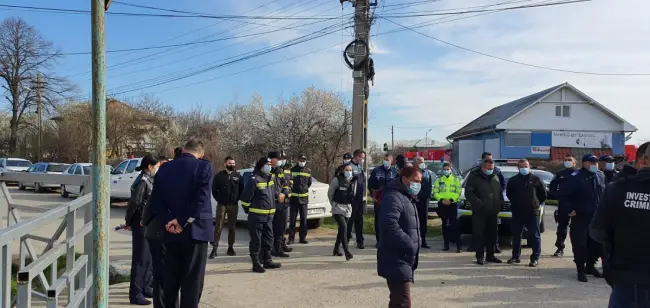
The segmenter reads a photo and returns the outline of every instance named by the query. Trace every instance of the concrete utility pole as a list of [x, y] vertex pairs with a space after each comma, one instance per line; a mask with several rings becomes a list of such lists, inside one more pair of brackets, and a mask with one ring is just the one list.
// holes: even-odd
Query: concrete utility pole
[[43, 161], [42, 144], [42, 112], [41, 89], [41, 77], [40, 72], [37, 72], [36, 87], [36, 92], [37, 114], [38, 120], [37, 124], [38, 126], [37, 157], [37, 161]]
[[394, 127], [395, 126], [391, 125], [391, 154], [394, 154]]
[[[92, 248], [92, 256], [88, 259], [92, 260], [93, 278], [93, 290], [90, 295], [93, 299], [92, 307], [99, 308], [107, 308], [109, 291], [108, 287], [109, 267], [109, 230], [108, 226], [109, 220], [109, 208], [110, 200], [108, 174], [106, 166], [106, 90], [105, 86], [106, 68], [105, 21], [105, 13], [110, 5], [111, 0], [91, 0], [92, 54], [92, 139], [93, 150], [91, 162], [93, 163], [92, 172], [92, 201], [94, 206], [92, 216], [93, 225]], [[90, 218], [87, 212], [86, 221]], [[90, 244], [86, 240], [85, 245]]]
[[[368, 80], [367, 76], [368, 60], [362, 65], [355, 68], [353, 72], [353, 77], [354, 81], [353, 88], [352, 125], [352, 150], [367, 148], [367, 104], [366, 89], [368, 89]], [[363, 43], [357, 45], [356, 49], [354, 53], [355, 64], [359, 63], [367, 57], [367, 46], [369, 46], [369, 42], [370, 24], [371, 20], [370, 15], [370, 7], [369, 0], [353, 0], [355, 11], [355, 39]]]

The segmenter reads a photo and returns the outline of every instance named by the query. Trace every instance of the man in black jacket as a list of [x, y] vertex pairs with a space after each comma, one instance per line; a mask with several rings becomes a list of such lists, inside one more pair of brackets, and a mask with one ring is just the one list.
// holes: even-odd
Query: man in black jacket
[[566, 207], [562, 201], [559, 192], [560, 187], [562, 186], [571, 174], [575, 172], [576, 161], [574, 157], [570, 155], [566, 155], [564, 159], [564, 169], [556, 173], [549, 186], [549, 190], [558, 202], [558, 209], [555, 211], [554, 216], [557, 223], [556, 240], [555, 246], [558, 248], [554, 254], [555, 257], [562, 257], [565, 249], [565, 241], [567, 237], [569, 224], [571, 218], [568, 211], [566, 211]]
[[645, 151], [637, 151], [638, 166], [639, 170], [635, 176], [614, 182], [605, 189], [601, 202], [595, 213], [590, 226], [590, 236], [596, 241], [604, 245], [605, 249], [605, 256], [602, 261], [606, 280], [612, 287], [612, 293], [610, 297], [609, 307], [650, 307], [650, 268], [648, 260], [650, 253], [650, 224], [650, 169], [650, 152], [646, 144]]
[[540, 204], [546, 200], [547, 196], [545, 186], [542, 180], [531, 172], [530, 165], [527, 159], [522, 159], [518, 162], [519, 174], [514, 176], [509, 179], [506, 190], [506, 194], [511, 203], [512, 218], [511, 223], [511, 227], [513, 238], [513, 243], [512, 256], [508, 261], [509, 264], [520, 263], [521, 247], [521, 239], [524, 225], [528, 230], [530, 236], [527, 243], [532, 247], [533, 252], [530, 258], [529, 267], [535, 267], [538, 265], [541, 252], [540, 217]]
[[238, 201], [243, 189], [243, 180], [240, 175], [235, 169], [236, 163], [233, 157], [227, 156], [224, 161], [224, 170], [216, 174], [213, 181], [212, 194], [217, 203], [215, 225], [214, 240], [212, 244], [213, 248], [209, 257], [210, 259], [214, 259], [217, 255], [217, 249], [223, 227], [225, 217], [227, 216], [228, 222], [228, 246], [227, 255], [231, 256], [235, 256], [236, 254], [233, 248], [236, 232], [235, 225], [237, 220], [238, 210]]

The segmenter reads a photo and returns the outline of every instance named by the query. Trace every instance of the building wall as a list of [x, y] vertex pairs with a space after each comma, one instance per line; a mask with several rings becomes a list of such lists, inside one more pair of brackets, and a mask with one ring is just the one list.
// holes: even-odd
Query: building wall
[[[506, 146], [504, 137], [505, 133], [501, 132], [501, 158], [536, 158], [549, 159], [551, 154], [532, 154], [532, 147], [552, 147], [552, 134], [550, 131], [542, 132], [531, 132], [531, 146], [522, 146], [518, 147], [512, 146]], [[616, 133], [612, 133], [612, 150], [615, 155], [624, 155], [624, 146], [625, 138], [624, 133], [620, 132]]]

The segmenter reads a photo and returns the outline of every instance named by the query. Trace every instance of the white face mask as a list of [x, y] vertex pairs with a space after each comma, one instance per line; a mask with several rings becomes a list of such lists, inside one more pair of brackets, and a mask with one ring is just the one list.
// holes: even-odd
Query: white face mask
[[298, 165], [301, 167], [305, 167], [306, 163], [307, 162], [298, 162]]
[[154, 177], [157, 172], [158, 172], [159, 168], [160, 167], [154, 167], [152, 171], [151, 172], [151, 176]]

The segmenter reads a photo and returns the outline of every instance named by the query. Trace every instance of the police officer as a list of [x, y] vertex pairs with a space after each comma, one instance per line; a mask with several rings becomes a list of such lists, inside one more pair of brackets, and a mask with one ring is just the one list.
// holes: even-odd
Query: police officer
[[[273, 217], [273, 235], [274, 241], [272, 251], [272, 255], [278, 257], [290, 257], [286, 252], [293, 250], [287, 248], [284, 236], [286, 229], [288, 213], [288, 207], [287, 200], [278, 200], [276, 196], [275, 203], [275, 207], [276, 211]], [[268, 153], [267, 157], [271, 160], [272, 169], [271, 174], [277, 186], [275, 188], [278, 192], [288, 196], [290, 192], [290, 184], [291, 178], [290, 174], [285, 172], [282, 167], [286, 162], [286, 155], [282, 152], [274, 151]]]
[[350, 163], [352, 159], [352, 155], [350, 153], [346, 153], [343, 155], [343, 159], [342, 164], [348, 164]]
[[428, 210], [429, 202], [432, 198], [433, 187], [435, 179], [435, 175], [429, 170], [428, 170], [423, 157], [416, 157], [413, 164], [419, 168], [422, 173], [421, 188], [416, 199], [416, 206], [418, 214], [420, 229], [420, 236], [422, 240], [421, 247], [428, 249], [430, 248], [426, 241], [426, 237], [428, 221]]
[[[370, 191], [373, 195], [378, 191], [397, 178], [397, 170], [392, 167], [393, 157], [389, 154], [385, 154], [382, 166], [374, 168], [368, 180], [368, 187]], [[374, 224], [376, 239], [377, 243], [379, 243], [378, 220], [379, 206], [379, 202], [374, 202], [373, 208], [374, 214]]]
[[596, 209], [600, 201], [601, 196], [605, 186], [604, 177], [599, 175], [598, 164], [598, 158], [592, 154], [587, 154], [582, 159], [582, 168], [573, 172], [560, 188], [561, 201], [565, 203], [568, 214], [571, 218], [570, 238], [577, 270], [577, 279], [582, 282], [588, 282], [587, 273], [601, 279], [602, 275], [595, 267], [595, 263], [602, 254], [602, 246], [589, 237], [589, 225]]
[[304, 244], [309, 243], [306, 239], [308, 227], [307, 224], [307, 213], [309, 198], [309, 189], [312, 184], [312, 178], [311, 171], [307, 166], [306, 168], [307, 159], [305, 155], [301, 154], [298, 158], [298, 162], [295, 166], [291, 168], [292, 186], [292, 191], [290, 195], [290, 207], [291, 205], [290, 218], [289, 243], [293, 243], [295, 238], [295, 232], [297, 216], [300, 215], [300, 226], [299, 243]]
[[357, 190], [352, 201], [352, 214], [349, 220], [347, 228], [348, 242], [351, 238], [351, 233], [354, 226], [356, 240], [358, 249], [365, 249], [363, 233], [363, 216], [365, 212], [365, 198], [366, 180], [363, 168], [366, 155], [365, 151], [358, 149], [353, 152], [353, 157], [350, 163], [352, 167], [353, 176], [354, 176], [357, 182]]
[[457, 203], [459, 199], [461, 191], [461, 183], [459, 178], [454, 176], [451, 172], [451, 164], [447, 162], [443, 164], [443, 175], [434, 180], [433, 189], [433, 198], [438, 201], [437, 213], [441, 217], [444, 246], [443, 251], [449, 251], [449, 241], [455, 241], [457, 246], [457, 253], [462, 253], [462, 242], [460, 239], [460, 235], [457, 220]]
[[637, 150], [637, 159], [639, 170], [635, 176], [616, 181], [605, 189], [601, 202], [593, 218], [590, 229], [591, 237], [605, 246], [605, 256], [603, 262], [605, 278], [612, 288], [609, 304], [610, 308], [650, 307], [650, 268], [648, 264], [648, 255], [650, 255], [650, 247], [646, 244], [650, 242], [650, 186], [650, 152], [646, 143], [643, 151]]
[[555, 257], [562, 257], [564, 253], [565, 243], [568, 231], [568, 227], [571, 219], [567, 212], [563, 202], [560, 199], [559, 192], [560, 188], [571, 174], [575, 172], [576, 162], [574, 157], [570, 155], [566, 155], [564, 159], [564, 169], [556, 173], [549, 186], [549, 190], [553, 196], [558, 200], [558, 209], [554, 212], [554, 217], [557, 223], [556, 240], [555, 246], [558, 248], [554, 254]]
[[251, 180], [246, 183], [241, 199], [242, 206], [244, 210], [248, 215], [248, 226], [250, 239], [249, 250], [254, 272], [261, 273], [265, 272], [265, 269], [273, 269], [280, 268], [281, 264], [273, 262], [271, 256], [271, 252], [274, 241], [273, 230], [273, 218], [276, 211], [275, 204], [276, 196], [280, 202], [283, 202], [285, 197], [275, 186], [276, 180], [272, 173], [272, 160], [267, 157], [262, 157], [258, 161], [254, 169]]
[[605, 184], [609, 184], [614, 178], [616, 174], [616, 171], [614, 170], [615, 166], [615, 162], [613, 157], [609, 155], [604, 155], [599, 158], [599, 160], [600, 170], [604, 173], [605, 179]]

